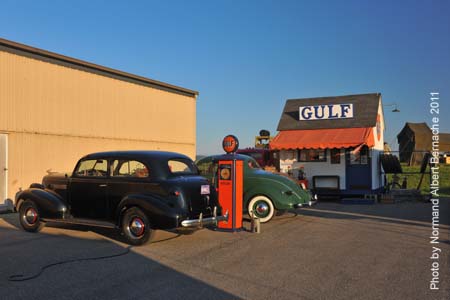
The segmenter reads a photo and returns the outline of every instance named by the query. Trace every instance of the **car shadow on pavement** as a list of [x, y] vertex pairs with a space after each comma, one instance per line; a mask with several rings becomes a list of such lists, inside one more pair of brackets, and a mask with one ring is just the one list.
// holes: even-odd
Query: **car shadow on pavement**
[[[44, 229], [38, 233], [30, 233], [19, 229], [17, 214], [0, 215], [0, 288], [2, 295], [9, 299], [22, 299], [27, 295], [31, 295], [35, 299], [179, 299], [240, 299], [238, 297], [202, 281], [166, 266], [154, 260], [137, 253], [152, 247], [152, 244], [140, 247], [130, 247], [125, 244], [84, 231], [67, 234], [66, 229], [72, 229], [65, 226], [62, 230], [53, 226]], [[23, 281], [13, 281], [16, 274], [16, 279], [25, 279], [37, 275], [37, 277]]]
[[[46, 222], [45, 227], [50, 228], [60, 228], [65, 230], [69, 230], [85, 232], [91, 231], [108, 239], [114, 240], [118, 242], [126, 243], [125, 240], [118, 229], [112, 229], [108, 228], [96, 227], [86, 225], [68, 224], [61, 223], [57, 222]], [[14, 214], [10, 214], [10, 217], [3, 220], [8, 223], [12, 226], [22, 231], [18, 218], [18, 214], [16, 213]], [[186, 234], [185, 232], [165, 231], [172, 235], [168, 237], [161, 240], [157, 240], [150, 243], [155, 243], [173, 239]], [[16, 215], [16, 217], [11, 217], [12, 215]]]
[[[354, 205], [329, 202], [321, 202], [312, 208], [301, 209], [301, 214], [318, 217], [342, 219], [370, 219], [390, 223], [405, 224], [429, 227], [432, 221], [432, 203], [410, 202], [406, 202], [391, 204]], [[439, 221], [439, 225], [450, 225], [450, 199], [444, 198], [440, 200], [439, 213], [440, 216]]]

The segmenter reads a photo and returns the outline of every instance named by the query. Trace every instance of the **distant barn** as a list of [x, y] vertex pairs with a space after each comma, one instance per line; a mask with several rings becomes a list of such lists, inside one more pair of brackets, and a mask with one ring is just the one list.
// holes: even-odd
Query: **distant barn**
[[440, 151], [442, 152], [449, 153], [450, 151], [450, 133], [442, 133], [439, 135], [440, 141], [439, 140]]
[[[399, 152], [400, 162], [410, 165], [419, 165], [423, 158], [425, 152], [431, 151], [432, 147], [432, 132], [426, 123], [411, 123], [407, 122], [403, 128], [397, 136], [399, 147]], [[450, 134], [446, 133], [441, 133], [439, 136], [439, 151], [442, 153], [450, 152]]]
[[443, 163], [450, 164], [450, 133], [442, 133], [439, 135], [440, 139], [439, 143], [440, 151], [444, 153], [442, 154], [446, 154], [446, 158], [445, 155], [441, 158]]

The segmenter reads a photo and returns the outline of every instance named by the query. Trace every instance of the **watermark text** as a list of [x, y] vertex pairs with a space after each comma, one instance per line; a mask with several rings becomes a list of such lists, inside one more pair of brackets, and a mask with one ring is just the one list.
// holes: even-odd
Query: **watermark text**
[[431, 117], [432, 144], [430, 161], [429, 162], [431, 167], [430, 190], [430, 195], [432, 206], [432, 216], [430, 242], [432, 249], [430, 258], [431, 262], [431, 266], [430, 271], [431, 271], [430, 290], [439, 290], [440, 276], [440, 266], [439, 261], [442, 250], [439, 246], [439, 200], [439, 184], [440, 180], [439, 167], [439, 119], [440, 103], [439, 92], [430, 92], [430, 100], [429, 104]]

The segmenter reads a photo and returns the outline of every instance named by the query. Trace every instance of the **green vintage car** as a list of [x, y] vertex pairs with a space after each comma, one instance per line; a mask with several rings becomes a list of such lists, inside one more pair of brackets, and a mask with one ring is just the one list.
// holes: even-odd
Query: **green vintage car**
[[[301, 188], [296, 182], [287, 177], [275, 174], [262, 170], [256, 161], [251, 157], [244, 155], [234, 154], [236, 159], [244, 161], [244, 193], [243, 198], [244, 210], [252, 217], [253, 213], [262, 223], [270, 221], [274, 215], [276, 211], [282, 212], [289, 209], [312, 205], [314, 200], [310, 192]], [[222, 155], [215, 155], [205, 157], [195, 162], [201, 175], [209, 179], [214, 184], [216, 184], [217, 164], [218, 158]]]

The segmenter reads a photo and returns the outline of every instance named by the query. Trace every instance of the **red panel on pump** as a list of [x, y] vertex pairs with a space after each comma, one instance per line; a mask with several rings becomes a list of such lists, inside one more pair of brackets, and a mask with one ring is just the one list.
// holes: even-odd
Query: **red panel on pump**
[[218, 191], [219, 201], [223, 212], [229, 211], [228, 222], [218, 222], [218, 228], [233, 231], [242, 229], [243, 189], [243, 162], [235, 160], [225, 160], [219, 161], [218, 176]]
[[243, 227], [242, 221], [243, 217], [243, 161], [236, 160], [235, 163], [235, 218], [236, 222], [235, 224], [235, 228], [240, 229]]

